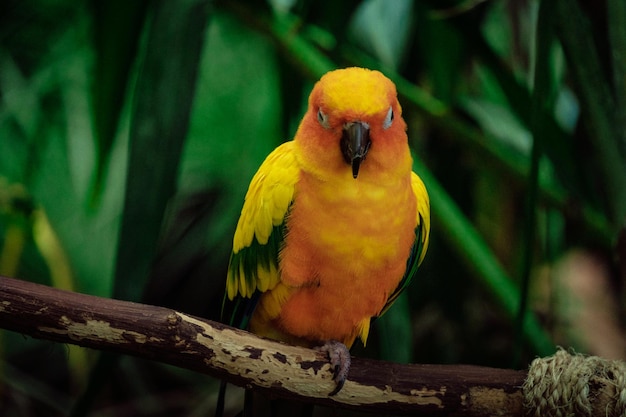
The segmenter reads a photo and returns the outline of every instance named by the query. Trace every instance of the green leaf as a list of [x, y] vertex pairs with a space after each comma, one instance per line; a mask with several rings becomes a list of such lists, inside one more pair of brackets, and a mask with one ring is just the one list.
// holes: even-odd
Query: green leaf
[[93, 103], [96, 142], [98, 146], [96, 173], [94, 188], [94, 199], [99, 199], [110, 155], [118, 128], [120, 116], [131, 74], [131, 70], [136, 57], [143, 27], [147, 12], [148, 0], [130, 1], [120, 0], [100, 1], [96, 0], [92, 2], [94, 21], [94, 44], [96, 53], [95, 72], [93, 83]]
[[184, 0], [176, 2], [164, 1], [155, 3], [154, 15], [148, 33], [146, 52], [141, 67], [135, 94], [135, 105], [131, 117], [130, 146], [124, 206], [121, 223], [113, 296], [120, 299], [138, 300], [155, 253], [156, 243], [167, 202], [175, 194], [180, 160], [187, 133], [207, 18], [207, 4], [199, 0]]
[[[622, 152], [620, 140], [624, 135], [624, 127], [615, 121], [615, 106], [621, 104], [615, 100], [609, 80], [601, 65], [601, 59], [593, 29], [589, 17], [585, 14], [578, 1], [558, 0], [556, 9], [558, 34], [565, 52], [581, 103], [581, 107], [589, 135], [594, 139], [589, 141], [592, 146], [600, 168], [599, 173], [601, 180], [595, 182], [604, 185], [607, 199], [609, 216], [616, 227], [622, 227], [626, 219], [626, 186], [626, 158]], [[614, 8], [616, 15], [610, 18], [611, 23], [623, 25], [624, 12], [623, 5]], [[623, 40], [615, 42], [611, 45], [616, 48], [625, 48]], [[613, 28], [610, 33], [618, 33], [621, 29]], [[586, 154], [587, 160], [593, 159]], [[623, 77], [623, 73], [615, 76]], [[619, 92], [621, 98], [624, 92]], [[622, 123], [624, 116], [620, 116]], [[618, 63], [619, 67], [624, 63]]]
[[449, 105], [453, 103], [459, 88], [459, 82], [464, 70], [464, 62], [467, 58], [465, 43], [458, 31], [454, 30], [452, 23], [445, 19], [433, 19], [429, 8], [421, 2], [416, 2], [416, 20], [414, 37], [416, 38], [414, 42], [419, 46], [419, 50], [412, 52], [415, 63], [418, 67], [423, 65], [428, 76], [428, 80], [432, 83], [433, 96]]
[[358, 45], [375, 56], [386, 66], [397, 68], [402, 60], [407, 43], [409, 39], [413, 13], [413, 1], [399, 0], [392, 2], [385, 0], [368, 0], [361, 3], [356, 9], [349, 24], [349, 37]]

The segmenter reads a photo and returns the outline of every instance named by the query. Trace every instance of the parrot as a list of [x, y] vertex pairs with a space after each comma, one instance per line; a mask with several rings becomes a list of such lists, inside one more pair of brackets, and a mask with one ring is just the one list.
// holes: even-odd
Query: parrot
[[356, 67], [330, 70], [317, 81], [310, 94], [307, 108], [293, 139], [280, 145], [265, 158], [250, 183], [235, 231], [226, 280], [225, 302], [245, 300], [243, 326], [256, 335], [292, 344], [325, 350], [333, 367], [336, 387], [329, 395], [334, 395], [341, 390], [347, 377], [350, 364], [349, 350], [357, 338], [366, 344], [372, 320], [387, 311], [414, 276], [427, 251], [430, 229], [430, 205], [427, 190], [418, 175], [412, 171], [412, 157], [408, 143], [407, 130], [394, 83], [379, 71]]

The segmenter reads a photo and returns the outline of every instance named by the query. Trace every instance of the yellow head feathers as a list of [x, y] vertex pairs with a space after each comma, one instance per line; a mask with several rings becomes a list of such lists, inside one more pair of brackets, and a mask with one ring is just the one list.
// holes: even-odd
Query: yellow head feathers
[[396, 96], [395, 85], [380, 72], [363, 68], [352, 67], [329, 72], [322, 77], [315, 86], [311, 95], [310, 103], [316, 103], [326, 110], [341, 113], [348, 111], [358, 114], [371, 115], [381, 112], [386, 112]]
[[309, 99], [309, 107], [295, 137], [298, 158], [303, 170], [319, 178], [328, 177], [361, 179], [370, 181], [385, 182], [396, 175], [410, 171], [411, 160], [405, 126], [394, 83], [378, 71], [354, 67], [327, 72], [314, 86]]

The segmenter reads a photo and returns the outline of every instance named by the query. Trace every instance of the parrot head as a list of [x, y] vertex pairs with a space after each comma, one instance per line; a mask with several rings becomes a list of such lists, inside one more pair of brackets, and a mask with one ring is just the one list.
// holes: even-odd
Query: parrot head
[[343, 174], [347, 172], [356, 180], [365, 165], [371, 166], [370, 173], [377, 173], [394, 168], [397, 164], [410, 159], [406, 131], [406, 125], [401, 116], [401, 109], [394, 84], [380, 72], [361, 68], [354, 67], [328, 72], [316, 83], [309, 97], [309, 106], [295, 138], [312, 170], [319, 173], [328, 172]]

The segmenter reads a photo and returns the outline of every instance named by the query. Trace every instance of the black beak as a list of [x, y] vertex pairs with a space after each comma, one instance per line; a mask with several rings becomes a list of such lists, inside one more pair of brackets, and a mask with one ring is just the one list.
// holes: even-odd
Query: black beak
[[361, 162], [364, 160], [371, 143], [369, 136], [369, 124], [360, 121], [348, 123], [344, 125], [341, 143], [341, 150], [345, 161], [352, 166], [353, 178], [357, 178]]

